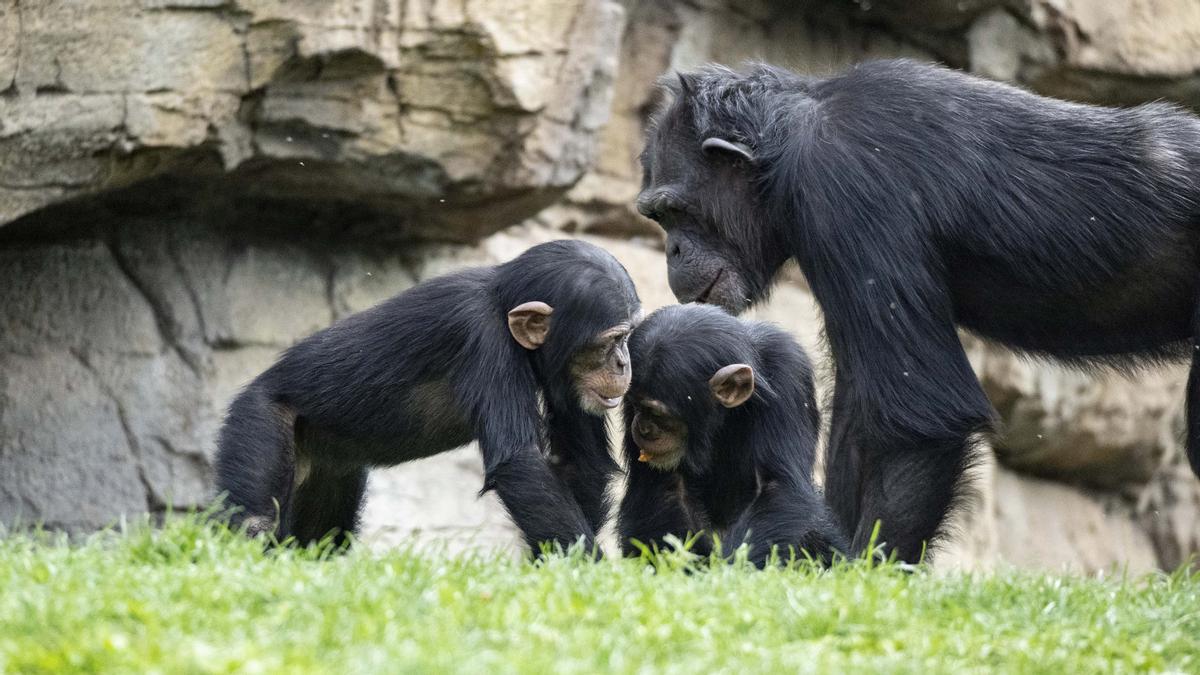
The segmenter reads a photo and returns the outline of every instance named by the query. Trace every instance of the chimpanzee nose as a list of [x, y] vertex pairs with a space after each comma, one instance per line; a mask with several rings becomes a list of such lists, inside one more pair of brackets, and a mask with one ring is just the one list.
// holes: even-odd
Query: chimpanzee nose
[[645, 195], [639, 195], [636, 201], [636, 210], [643, 216], [650, 219], [655, 219], [656, 214], [654, 208], [654, 200]]
[[670, 234], [667, 239], [666, 244], [666, 250], [669, 264], [675, 262], [684, 255], [686, 247], [680, 237], [674, 234]]

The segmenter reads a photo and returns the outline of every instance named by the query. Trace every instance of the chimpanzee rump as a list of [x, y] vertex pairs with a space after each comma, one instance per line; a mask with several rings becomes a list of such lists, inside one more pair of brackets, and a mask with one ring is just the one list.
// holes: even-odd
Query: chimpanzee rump
[[[667, 534], [683, 539], [690, 533], [718, 534], [728, 550], [748, 542], [750, 559], [761, 567], [774, 549], [782, 556], [806, 553], [826, 562], [847, 546], [833, 515], [812, 484], [812, 471], [820, 423], [809, 362], [802, 348], [784, 331], [764, 323], [741, 321], [710, 305], [671, 306], [657, 311], [635, 330], [629, 342], [634, 376], [625, 402], [624, 454], [628, 463], [628, 485], [619, 510], [619, 537], [625, 554], [637, 553], [633, 540], [661, 547]], [[710, 552], [711, 539], [698, 539], [698, 553]]]
[[590, 547], [609, 510], [605, 487], [617, 467], [608, 450], [604, 411], [618, 405], [631, 379], [626, 339], [641, 306], [627, 271], [607, 252], [580, 241], [557, 241], [533, 247], [511, 262], [493, 267], [471, 269], [427, 281], [361, 313], [346, 318], [294, 345], [234, 399], [219, 438], [216, 484], [251, 533], [270, 530], [303, 543], [356, 531], [368, 467], [394, 465], [479, 441], [486, 471], [484, 488], [496, 491], [531, 548], [547, 541], [565, 547], [581, 539]]
[[815, 79], [761, 64], [742, 74], [714, 66], [666, 82], [674, 98], [654, 119], [643, 155], [644, 181], [638, 209], [665, 227], [671, 288], [681, 301], [710, 301], [736, 312], [765, 297], [782, 263], [797, 259], [823, 312], [836, 375], [826, 486], [835, 509], [860, 551], [880, 519], [882, 540], [903, 559], [916, 560], [939, 529], [952, 503], [974, 434], [991, 430], [994, 413], [968, 363], [954, 328], [958, 325], [1014, 348], [1080, 365], [1136, 366], [1193, 353], [1188, 390], [1188, 455], [1194, 471], [1200, 468], [1200, 119], [1163, 102], [1119, 110], [1063, 102], [942, 68], [901, 60], [863, 63], [838, 76]]

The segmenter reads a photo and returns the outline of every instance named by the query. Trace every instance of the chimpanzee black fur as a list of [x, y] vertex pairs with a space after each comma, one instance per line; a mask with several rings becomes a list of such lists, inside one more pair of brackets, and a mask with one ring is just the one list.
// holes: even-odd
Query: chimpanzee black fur
[[485, 489], [495, 489], [531, 548], [548, 541], [565, 547], [581, 539], [590, 547], [610, 508], [605, 491], [616, 465], [609, 452], [602, 410], [616, 406], [630, 383], [627, 337], [641, 305], [627, 271], [606, 251], [579, 241], [559, 241], [535, 246], [508, 264], [462, 271], [425, 282], [370, 309], [344, 319], [294, 345], [233, 401], [219, 439], [216, 482], [251, 533], [268, 530], [307, 544], [332, 532], [339, 537], [356, 529], [368, 467], [392, 465], [442, 452], [478, 439], [485, 463]]
[[[741, 321], [714, 307], [696, 304], [661, 308], [638, 327], [629, 341], [634, 377], [624, 405], [625, 427], [624, 452], [628, 465], [628, 485], [619, 510], [619, 539], [627, 556], [638, 552], [632, 540], [661, 547], [668, 533], [684, 540], [689, 533], [716, 533], [728, 550], [748, 542], [750, 560], [762, 567], [774, 547], [782, 557], [803, 551], [824, 562], [848, 548], [834, 516], [811, 483], [820, 422], [809, 362], [802, 348], [786, 332], [765, 323]], [[711, 550], [711, 539], [701, 538], [695, 550], [703, 554]]]
[[956, 325], [1025, 352], [1052, 357], [1076, 365], [1113, 365], [1125, 369], [1194, 353], [1188, 392], [1188, 457], [1200, 474], [1200, 350], [1200, 279], [1200, 119], [1163, 102], [1120, 110], [1068, 103], [939, 67], [900, 60], [863, 63], [838, 76], [816, 79], [761, 64], [742, 74], [714, 66], [666, 82], [674, 98], [655, 118], [643, 157], [645, 176], [638, 209], [665, 227], [672, 289], [681, 301], [703, 300], [738, 311], [765, 297], [782, 263], [797, 259], [821, 307], [837, 375], [826, 486], [836, 512], [861, 550], [879, 518], [882, 540], [904, 560], [917, 560], [950, 509], [975, 433], [991, 430], [994, 414], [970, 367], [955, 331]]

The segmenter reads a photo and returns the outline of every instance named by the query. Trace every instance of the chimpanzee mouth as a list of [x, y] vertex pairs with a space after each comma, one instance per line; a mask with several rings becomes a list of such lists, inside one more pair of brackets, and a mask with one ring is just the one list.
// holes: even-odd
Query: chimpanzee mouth
[[670, 450], [659, 452], [647, 451], [638, 447], [639, 455], [637, 459], [639, 462], [647, 464], [651, 467], [663, 471], [669, 471], [675, 469], [681, 462], [683, 454], [680, 450]]
[[724, 272], [724, 268], [721, 268], [701, 294], [697, 297], [696, 301], [700, 303], [708, 303], [709, 296], [721, 278]]
[[603, 409], [610, 410], [617, 408], [623, 400], [624, 394], [613, 396], [606, 396], [600, 391], [596, 389], [589, 390], [590, 396], [598, 407]]

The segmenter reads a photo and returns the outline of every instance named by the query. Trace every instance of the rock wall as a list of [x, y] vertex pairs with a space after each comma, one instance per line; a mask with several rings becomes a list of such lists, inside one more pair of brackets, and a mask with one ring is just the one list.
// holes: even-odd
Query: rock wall
[[[321, 326], [446, 270], [508, 259], [533, 243], [562, 236], [588, 236], [618, 255], [631, 271], [649, 308], [671, 303], [658, 231], [633, 211], [643, 120], [656, 101], [654, 79], [671, 68], [761, 58], [808, 71], [830, 72], [858, 59], [899, 55], [936, 60], [1063, 97], [1115, 104], [1165, 97], [1200, 108], [1200, 11], [1192, 0], [1020, 0], [805, 2], [709, 0], [405, 1], [109, 0], [92, 3], [0, 0], [0, 523], [40, 521], [69, 530], [91, 530], [127, 514], [194, 505], [207, 499], [214, 432], [230, 396], [289, 344]], [[1007, 427], [977, 475], [978, 504], [958, 516], [959, 537], [939, 552], [940, 565], [979, 568], [996, 564], [1079, 569], [1173, 567], [1200, 548], [1200, 488], [1180, 460], [1183, 370], [1167, 368], [1137, 375], [1087, 374], [1023, 360], [964, 336], [969, 355]], [[482, 476], [476, 451], [467, 449], [373, 474], [363, 536], [381, 546], [414, 539], [453, 549], [520, 547], [495, 497], [475, 498]], [[760, 315], [790, 328], [819, 356], [820, 318], [798, 272], [794, 272]]]
[[[342, 0], [289, 2], [277, 0], [106, 0], [86, 3], [6, 0], [0, 4], [0, 92], [0, 223], [66, 199], [109, 191], [164, 176], [214, 182], [220, 191], [252, 199], [373, 207], [389, 236], [472, 240], [538, 211], [572, 185], [590, 163], [595, 136], [607, 115], [623, 10], [607, 0], [560, 2], [487, 2]], [[189, 196], [195, 185], [169, 185]]]

